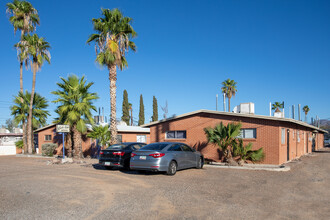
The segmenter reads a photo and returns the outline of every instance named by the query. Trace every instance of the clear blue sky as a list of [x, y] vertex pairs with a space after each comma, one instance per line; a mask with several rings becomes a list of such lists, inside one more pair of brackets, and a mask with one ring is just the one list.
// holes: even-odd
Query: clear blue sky
[[[134, 120], [138, 119], [140, 93], [144, 99], [146, 123], [152, 115], [152, 98], [154, 94], [158, 100], [160, 118], [162, 118], [161, 105], [168, 101], [169, 116], [181, 114], [201, 109], [215, 110], [215, 95], [220, 93], [221, 82], [228, 78], [237, 81], [238, 92], [232, 100], [232, 107], [240, 103], [255, 102], [256, 114], [269, 115], [269, 102], [285, 101], [286, 116], [292, 104], [309, 105], [311, 110], [309, 115], [330, 118], [329, 110], [330, 78], [330, 1], [277, 0], [243, 1], [185, 1], [181, 0], [153, 1], [109, 0], [105, 1], [59, 0], [54, 1], [30, 0], [38, 10], [42, 24], [37, 29], [37, 34], [45, 38], [51, 45], [51, 65], [45, 64], [37, 76], [36, 91], [51, 101], [55, 98], [50, 92], [57, 89], [56, 82], [72, 73], [82, 76], [95, 83], [91, 90], [99, 93], [100, 99], [94, 104], [98, 107], [104, 107], [106, 115], [110, 115], [108, 70], [99, 68], [95, 63], [94, 46], [85, 44], [88, 36], [93, 33], [91, 19], [100, 17], [101, 8], [119, 8], [125, 15], [134, 18], [133, 26], [139, 35], [135, 40], [138, 49], [136, 53], [130, 53], [127, 58], [129, 65], [128, 69], [118, 73], [117, 90], [117, 118], [121, 117], [122, 94], [125, 88], [128, 92], [129, 100], [133, 105]], [[0, 55], [1, 73], [2, 79], [0, 83], [0, 124], [4, 124], [5, 120], [10, 117], [9, 107], [13, 98], [19, 89], [19, 66], [13, 45], [19, 40], [19, 32], [16, 36], [5, 12], [5, 1], [1, 1], [0, 27], [1, 31], [0, 40], [1, 46]], [[24, 70], [24, 89], [31, 91], [32, 73]], [[49, 109], [51, 116], [47, 122], [53, 121], [55, 105], [50, 103]]]

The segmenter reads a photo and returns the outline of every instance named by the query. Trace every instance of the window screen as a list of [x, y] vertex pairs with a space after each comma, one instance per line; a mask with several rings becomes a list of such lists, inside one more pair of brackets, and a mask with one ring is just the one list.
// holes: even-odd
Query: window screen
[[247, 138], [256, 138], [256, 129], [254, 128], [251, 128], [247, 129], [241, 129], [241, 132], [239, 136], [238, 134], [238, 138], [244, 138], [242, 139]]
[[285, 128], [282, 128], [281, 131], [281, 143], [284, 144], [285, 144]]
[[186, 139], [186, 131], [167, 131], [166, 134], [166, 139]]
[[47, 141], [51, 141], [52, 139], [51, 135], [45, 135], [45, 140]]

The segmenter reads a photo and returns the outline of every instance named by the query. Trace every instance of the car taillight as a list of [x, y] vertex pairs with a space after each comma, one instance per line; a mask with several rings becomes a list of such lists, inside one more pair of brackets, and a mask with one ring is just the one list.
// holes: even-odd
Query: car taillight
[[105, 153], [101, 151], [100, 153], [101, 155]]
[[166, 154], [164, 153], [156, 153], [154, 154], [149, 154], [149, 156], [151, 156], [155, 158], [159, 158], [164, 156]]
[[137, 155], [135, 153], [131, 153], [131, 157], [133, 157]]
[[125, 153], [126, 152], [113, 152], [113, 155], [123, 156]]

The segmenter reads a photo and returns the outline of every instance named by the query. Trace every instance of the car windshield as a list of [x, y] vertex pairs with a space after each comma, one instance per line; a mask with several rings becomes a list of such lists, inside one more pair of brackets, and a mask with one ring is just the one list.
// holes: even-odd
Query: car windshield
[[154, 143], [156, 144], [150, 144], [145, 146], [139, 149], [142, 150], [161, 150], [165, 148], [168, 144]]
[[106, 150], [122, 150], [125, 146], [126, 148], [126, 145], [116, 144], [114, 145], [109, 146]]

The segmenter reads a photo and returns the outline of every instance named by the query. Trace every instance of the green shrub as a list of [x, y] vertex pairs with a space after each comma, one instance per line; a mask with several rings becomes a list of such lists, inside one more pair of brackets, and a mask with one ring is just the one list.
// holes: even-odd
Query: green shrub
[[16, 148], [21, 149], [23, 148], [23, 140], [20, 140], [16, 142], [15, 143]]
[[43, 144], [42, 147], [42, 155], [45, 156], [53, 156], [54, 151], [58, 146], [57, 144], [53, 143], [45, 143], [47, 144]]

